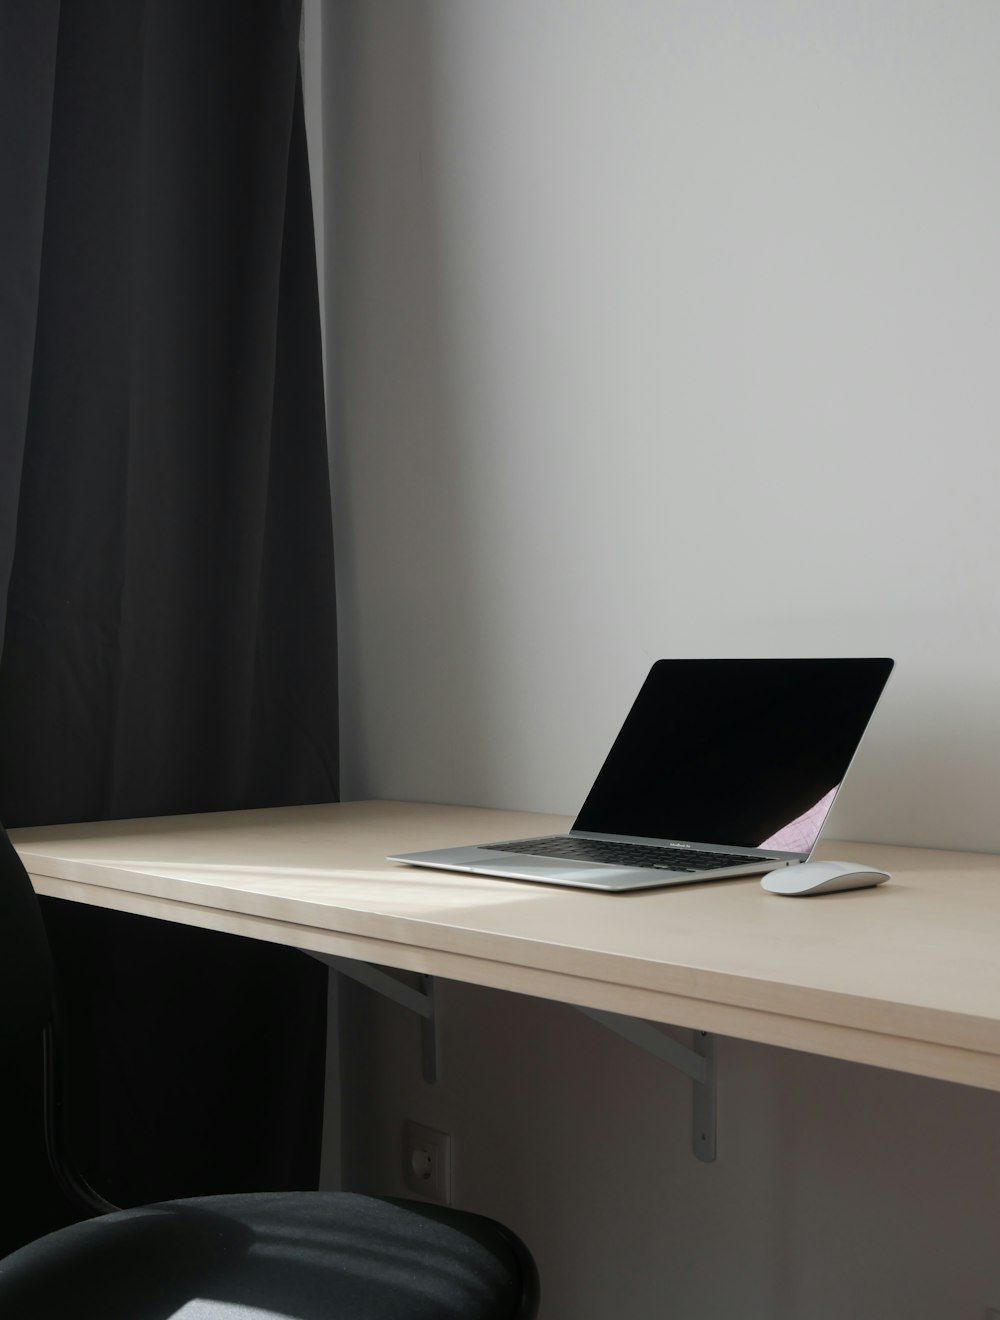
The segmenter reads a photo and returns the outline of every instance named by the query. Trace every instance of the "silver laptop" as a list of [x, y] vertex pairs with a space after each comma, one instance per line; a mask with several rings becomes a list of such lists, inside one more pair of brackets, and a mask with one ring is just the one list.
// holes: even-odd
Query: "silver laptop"
[[659, 660], [653, 665], [569, 834], [393, 855], [389, 860], [419, 866], [587, 889], [626, 891], [756, 874], [808, 860], [892, 669], [894, 661], [884, 658]]

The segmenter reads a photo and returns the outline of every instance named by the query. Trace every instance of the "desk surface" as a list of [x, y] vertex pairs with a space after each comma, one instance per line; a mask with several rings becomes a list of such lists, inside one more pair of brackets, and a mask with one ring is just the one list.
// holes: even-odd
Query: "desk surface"
[[1000, 857], [865, 844], [827, 843], [819, 854], [865, 860], [894, 873], [882, 888], [793, 900], [767, 894], [755, 877], [614, 896], [403, 867], [383, 860], [388, 853], [545, 833], [568, 827], [563, 817], [408, 803], [350, 803], [17, 830], [11, 833], [39, 893], [518, 992], [1000, 1090]]

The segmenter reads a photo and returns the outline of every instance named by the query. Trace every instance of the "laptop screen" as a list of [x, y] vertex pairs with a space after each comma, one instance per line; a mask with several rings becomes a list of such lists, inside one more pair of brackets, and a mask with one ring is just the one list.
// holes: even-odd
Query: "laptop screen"
[[882, 658], [661, 660], [654, 664], [573, 826], [577, 830], [799, 853], [811, 851], [891, 671], [894, 661]]

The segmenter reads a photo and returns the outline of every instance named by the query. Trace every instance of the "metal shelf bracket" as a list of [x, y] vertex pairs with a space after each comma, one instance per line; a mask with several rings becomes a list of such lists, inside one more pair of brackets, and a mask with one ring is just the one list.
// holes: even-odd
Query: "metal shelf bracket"
[[[606, 1028], [685, 1074], [693, 1083], [692, 1126], [692, 1143], [695, 1156], [703, 1162], [713, 1162], [716, 1157], [717, 1105], [717, 1080], [714, 1034], [695, 1030], [691, 1047], [685, 1046], [651, 1023], [624, 1015], [578, 1006], [580, 1011]], [[429, 1085], [437, 1082], [440, 1071], [439, 1042], [436, 1027], [435, 982], [431, 975], [419, 975], [419, 987], [412, 986], [373, 965], [336, 956], [310, 951], [310, 955], [331, 969], [361, 984], [420, 1017], [422, 1077]]]
[[578, 1006], [585, 1015], [688, 1076], [693, 1082], [692, 1125], [692, 1144], [695, 1157], [704, 1162], [714, 1162], [716, 1155], [717, 1107], [717, 1084], [715, 1038], [712, 1033], [695, 1031], [690, 1049], [653, 1025], [643, 1020], [595, 1009]]
[[310, 951], [310, 955], [340, 974], [356, 981], [421, 1018], [421, 1047], [422, 1075], [425, 1082], [433, 1085], [438, 1079], [440, 1068], [438, 1036], [436, 1028], [436, 1002], [434, 978], [428, 975], [419, 975], [419, 988], [415, 988], [373, 965], [332, 955]]

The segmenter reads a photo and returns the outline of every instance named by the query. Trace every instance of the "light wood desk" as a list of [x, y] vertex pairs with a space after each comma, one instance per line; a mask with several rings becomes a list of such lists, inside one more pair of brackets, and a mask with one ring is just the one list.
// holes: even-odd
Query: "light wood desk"
[[11, 834], [40, 894], [258, 938], [319, 952], [954, 1081], [1000, 1091], [1000, 857], [841, 843], [825, 845], [820, 854], [863, 859], [894, 873], [882, 888], [794, 901], [765, 893], [755, 877], [624, 895], [606, 895], [401, 867], [384, 861], [385, 853], [537, 834], [567, 828], [565, 818], [421, 804], [363, 802], [332, 805], [13, 830]]

